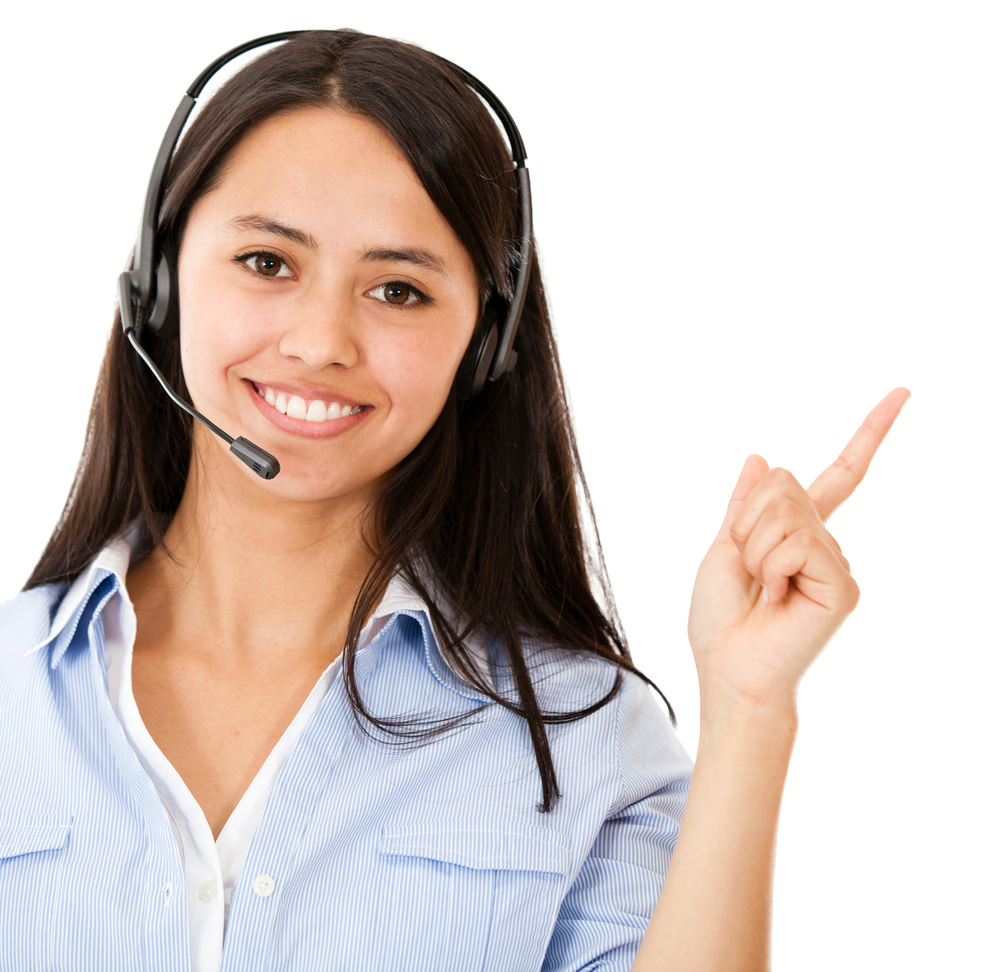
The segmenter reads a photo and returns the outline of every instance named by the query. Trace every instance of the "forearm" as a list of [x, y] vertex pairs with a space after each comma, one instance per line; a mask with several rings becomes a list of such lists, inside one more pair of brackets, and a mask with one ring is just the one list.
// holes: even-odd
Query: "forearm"
[[797, 715], [793, 700], [787, 706], [766, 710], [730, 707], [719, 716], [702, 718], [701, 736], [688, 799], [677, 844], [661, 894], [633, 968], [635, 972], [762, 972], [769, 968], [771, 892], [775, 841], [781, 799], [797, 726]]

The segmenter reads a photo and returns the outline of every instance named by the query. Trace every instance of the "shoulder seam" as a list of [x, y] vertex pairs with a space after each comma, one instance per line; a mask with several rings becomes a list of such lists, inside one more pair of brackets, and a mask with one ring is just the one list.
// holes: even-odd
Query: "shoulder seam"
[[616, 707], [615, 714], [615, 753], [616, 773], [618, 780], [619, 791], [609, 810], [609, 818], [620, 811], [625, 792], [625, 782], [623, 777], [621, 749], [621, 730], [622, 698], [626, 690], [626, 678], [628, 671], [618, 668], [622, 681], [616, 694], [615, 703]]

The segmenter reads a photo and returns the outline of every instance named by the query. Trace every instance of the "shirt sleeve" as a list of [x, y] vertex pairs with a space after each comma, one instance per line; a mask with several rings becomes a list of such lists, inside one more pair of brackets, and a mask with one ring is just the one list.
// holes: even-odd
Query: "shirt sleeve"
[[668, 720], [644, 682], [626, 672], [619, 696], [616, 722], [620, 792], [561, 907], [547, 951], [543, 972], [627, 971], [632, 964], [658, 898], [677, 839], [693, 766]]

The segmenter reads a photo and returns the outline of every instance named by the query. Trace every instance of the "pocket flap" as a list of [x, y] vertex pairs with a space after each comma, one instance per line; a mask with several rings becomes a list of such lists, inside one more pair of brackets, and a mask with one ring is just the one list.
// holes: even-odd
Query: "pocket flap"
[[65, 846], [72, 826], [72, 816], [50, 815], [28, 815], [24, 816], [2, 815], [0, 819], [0, 859], [10, 858], [31, 853], [61, 849]]
[[503, 821], [492, 824], [455, 822], [384, 827], [379, 845], [379, 854], [423, 858], [475, 869], [534, 871], [561, 874], [567, 873], [570, 867], [570, 841], [565, 835], [536, 826]]

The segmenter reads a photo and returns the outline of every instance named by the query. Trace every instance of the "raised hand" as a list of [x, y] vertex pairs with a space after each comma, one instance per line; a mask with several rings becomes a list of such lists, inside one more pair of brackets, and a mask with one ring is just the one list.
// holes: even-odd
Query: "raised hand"
[[747, 458], [720, 530], [697, 574], [689, 621], [689, 633], [701, 684], [703, 712], [706, 705], [746, 702], [768, 706], [786, 706], [804, 672], [858, 601], [859, 590], [839, 545], [826, 528], [825, 521], [861, 482], [877, 449], [910, 395], [907, 389], [898, 387], [874, 408], [837, 459], [805, 490], [786, 469], [771, 469], [759, 455]]

